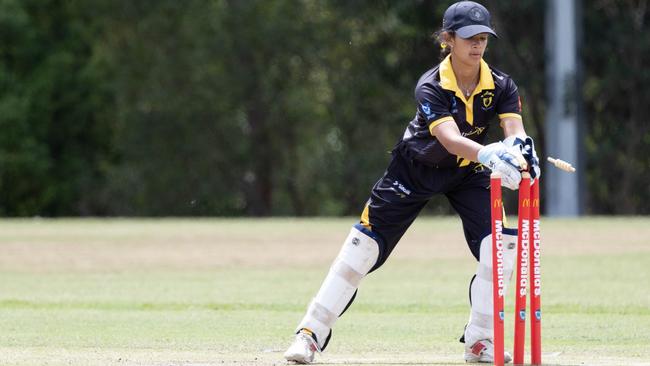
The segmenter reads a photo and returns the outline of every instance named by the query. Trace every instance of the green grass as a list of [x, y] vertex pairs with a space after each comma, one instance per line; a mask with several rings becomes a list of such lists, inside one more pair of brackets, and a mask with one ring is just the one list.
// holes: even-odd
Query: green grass
[[[51, 221], [11, 220], [0, 222], [0, 365], [164, 365], [283, 364], [281, 354], [290, 341], [290, 335], [321, 282], [353, 219], [274, 220], [73, 220]], [[647, 365], [650, 334], [650, 220], [646, 218], [543, 220], [543, 350], [545, 363], [564, 365]], [[365, 279], [354, 305], [336, 324], [333, 340], [318, 362], [341, 364], [463, 364], [458, 338], [468, 317], [467, 285], [476, 265], [465, 247], [457, 220], [448, 218], [420, 218], [385, 266]], [[512, 345], [512, 303], [507, 305], [506, 345]]]

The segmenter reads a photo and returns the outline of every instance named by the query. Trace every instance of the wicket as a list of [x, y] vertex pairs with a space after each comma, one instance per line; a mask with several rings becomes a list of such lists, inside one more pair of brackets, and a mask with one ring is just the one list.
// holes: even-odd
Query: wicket
[[[541, 365], [541, 304], [540, 231], [540, 216], [539, 179], [535, 179], [531, 186], [530, 175], [524, 171], [519, 188], [518, 217], [517, 269], [516, 274], [514, 336], [513, 363], [521, 365], [524, 361], [526, 306], [527, 289], [530, 285], [531, 333], [531, 365]], [[503, 261], [503, 239], [502, 235], [503, 221], [503, 206], [501, 190], [501, 177], [493, 172], [490, 178], [491, 204], [493, 283], [494, 317], [494, 364], [500, 366], [504, 365], [504, 301], [505, 289]]]

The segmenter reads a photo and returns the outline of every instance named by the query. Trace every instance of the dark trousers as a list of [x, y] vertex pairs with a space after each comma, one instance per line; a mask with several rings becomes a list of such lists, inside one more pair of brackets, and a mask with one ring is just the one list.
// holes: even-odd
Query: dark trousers
[[428, 201], [436, 194], [444, 194], [462, 221], [465, 237], [470, 250], [478, 261], [481, 240], [491, 232], [490, 221], [490, 209], [489, 170], [475, 163], [459, 168], [441, 168], [428, 166], [412, 159], [398, 146], [392, 153], [392, 159], [384, 175], [374, 186], [369, 200], [363, 212], [360, 224], [367, 231], [371, 232], [380, 244], [380, 257], [373, 270], [379, 268], [386, 260], [408, 228]]

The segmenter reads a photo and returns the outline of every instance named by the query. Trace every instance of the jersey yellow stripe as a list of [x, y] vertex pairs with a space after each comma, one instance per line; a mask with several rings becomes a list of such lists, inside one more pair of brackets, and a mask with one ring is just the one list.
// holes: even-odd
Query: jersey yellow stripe
[[521, 120], [522, 118], [520, 114], [514, 113], [504, 113], [498, 115], [500, 119], [511, 118], [517, 118]]
[[444, 122], [450, 121], [454, 121], [453, 117], [449, 116], [445, 116], [432, 122], [429, 126], [429, 130], [431, 135], [434, 136], [433, 129], [434, 128]]
[[476, 90], [475, 90], [466, 102], [466, 120], [468, 124], [473, 125], [474, 119], [473, 112], [473, 108], [474, 98], [477, 92]]
[[504, 113], [498, 115], [500, 119], [499, 125], [503, 128], [503, 120], [506, 118], [515, 118], [521, 120], [523, 120], [521, 116], [522, 115], [520, 115], [516, 113]]

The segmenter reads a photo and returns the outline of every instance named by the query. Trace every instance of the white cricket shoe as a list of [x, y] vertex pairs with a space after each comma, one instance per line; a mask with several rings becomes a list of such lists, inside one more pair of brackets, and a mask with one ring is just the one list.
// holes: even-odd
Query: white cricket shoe
[[[494, 363], [494, 348], [493, 343], [489, 340], [480, 340], [475, 343], [470, 347], [465, 347], [464, 359], [468, 363]], [[509, 363], [512, 359], [511, 355], [507, 352], [504, 352], [504, 363]]]
[[291, 361], [302, 364], [307, 364], [313, 362], [315, 354], [319, 350], [315, 340], [310, 334], [300, 331], [295, 337], [294, 341], [284, 354], [284, 358], [288, 361]]

